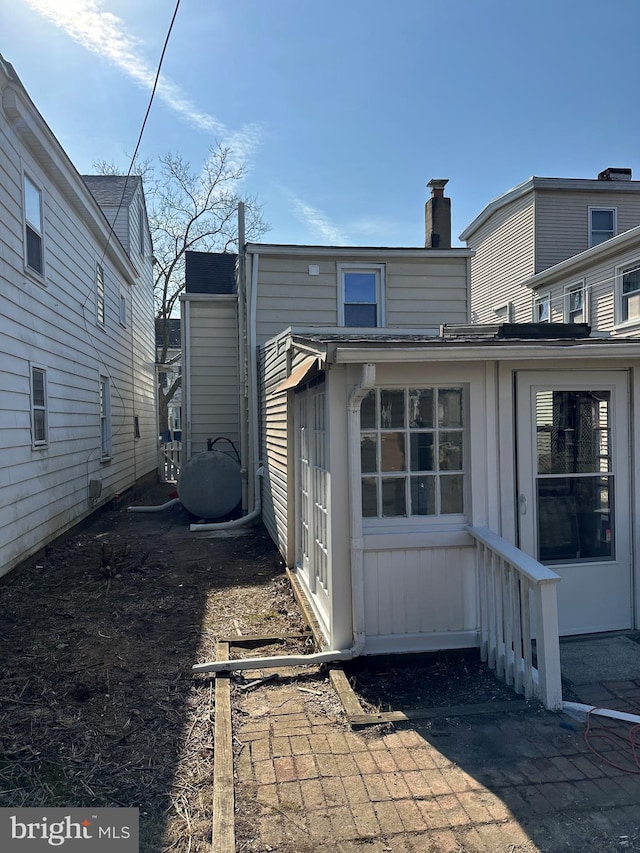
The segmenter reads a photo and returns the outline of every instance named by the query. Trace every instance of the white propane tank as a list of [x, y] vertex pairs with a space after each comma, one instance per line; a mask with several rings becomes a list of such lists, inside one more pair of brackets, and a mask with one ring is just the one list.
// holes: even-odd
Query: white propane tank
[[196, 454], [185, 464], [180, 473], [177, 486], [179, 499], [185, 508], [193, 515], [206, 520], [213, 520], [221, 518], [233, 511], [241, 500], [241, 480], [240, 467], [237, 461], [221, 451], [211, 450]]

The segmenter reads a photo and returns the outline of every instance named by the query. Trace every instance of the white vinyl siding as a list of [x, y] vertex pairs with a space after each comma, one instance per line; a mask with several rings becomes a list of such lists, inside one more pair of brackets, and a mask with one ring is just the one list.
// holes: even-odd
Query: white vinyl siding
[[[359, 256], [355, 249], [353, 255], [336, 259], [312, 254], [301, 256], [260, 255], [258, 263], [257, 341], [260, 346], [290, 326], [307, 327], [339, 327], [339, 267], [354, 264], [359, 270], [374, 266], [374, 259]], [[381, 248], [377, 263], [384, 266], [386, 328], [437, 329], [441, 323], [464, 323], [469, 321], [467, 268], [468, 258], [417, 257], [389, 258]], [[318, 274], [309, 274], [309, 266], [318, 268]]]
[[[0, 367], [0, 428], [3, 440], [5, 485], [0, 491], [0, 574], [8, 571], [93, 511], [87, 496], [89, 479], [102, 480], [101, 505], [157, 469], [157, 422], [155, 409], [153, 276], [150, 258], [132, 268], [121, 246], [112, 238], [106, 251], [105, 294], [107, 316], [118, 317], [117, 297], [121, 287], [130, 288], [131, 308], [130, 326], [125, 330], [118, 324], [104, 329], [95, 325], [95, 288], [96, 258], [101, 258], [107, 245], [108, 229], [102, 213], [52, 137], [37, 113], [24, 98], [11, 99], [11, 88], [0, 65], [3, 95], [0, 107], [0, 254], [3, 262], [0, 328], [5, 356]], [[42, 191], [43, 206], [46, 289], [36, 275], [25, 275], [24, 174], [29, 175]], [[113, 463], [101, 466], [98, 375], [109, 375], [112, 381]], [[35, 365], [46, 369], [46, 409], [47, 443], [34, 452], [31, 367]], [[29, 134], [20, 113], [29, 110]], [[140, 440], [133, 439], [136, 415], [140, 431]], [[63, 164], [48, 172], [47, 162]]]
[[[235, 296], [213, 296], [208, 299], [188, 299], [184, 305], [189, 314], [188, 328], [189, 340], [189, 372], [188, 427], [191, 456], [206, 450], [208, 439], [226, 438], [230, 440], [240, 453], [240, 381], [238, 352], [237, 300]], [[229, 442], [219, 442], [216, 447], [235, 456]]]
[[589, 248], [590, 224], [590, 209], [606, 210], [616, 209], [616, 233], [622, 233], [640, 224], [640, 192], [623, 191], [613, 192], [606, 185], [602, 190], [580, 191], [537, 190], [536, 195], [536, 217], [535, 224], [536, 246], [536, 272], [540, 272]]
[[[259, 368], [260, 380], [260, 453], [265, 469], [262, 479], [263, 504], [262, 509], [263, 520], [272, 538], [283, 555], [288, 555], [289, 540], [288, 529], [290, 523], [288, 510], [289, 480], [290, 463], [294, 460], [293, 443], [288, 437], [288, 424], [287, 391], [278, 390], [279, 384], [287, 378], [287, 354], [280, 339], [268, 343], [261, 351]], [[294, 361], [291, 370], [298, 365]]]
[[534, 273], [534, 218], [533, 193], [528, 193], [499, 210], [468, 239], [468, 246], [477, 252], [471, 261], [471, 309], [473, 322], [494, 323], [498, 320], [494, 311], [494, 306], [511, 302], [514, 322], [529, 322], [531, 314], [530, 293], [522, 286], [522, 282]]

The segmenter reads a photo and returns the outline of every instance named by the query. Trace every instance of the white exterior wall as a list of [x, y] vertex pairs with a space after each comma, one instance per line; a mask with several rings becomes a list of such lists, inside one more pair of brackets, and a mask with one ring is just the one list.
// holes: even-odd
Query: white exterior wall
[[[146, 265], [136, 258], [134, 267], [116, 240], [107, 248], [108, 225], [80, 178], [22, 91], [13, 89], [0, 66], [5, 106], [0, 119], [0, 332], [3, 342], [0, 360], [0, 427], [4, 446], [0, 496], [0, 573], [6, 572], [102, 504], [157, 468], [152, 274], [150, 244]], [[22, 176], [24, 169], [42, 190], [44, 275], [41, 281], [26, 270], [23, 230]], [[47, 388], [48, 442], [44, 447], [32, 447], [30, 375], [32, 365], [46, 370]], [[111, 459], [101, 462], [99, 391], [101, 375], [109, 378], [111, 407]], [[96, 263], [100, 261], [105, 271], [105, 327], [97, 324], [95, 287]], [[89, 481], [99, 480], [103, 488], [98, 501], [89, 500]], [[121, 293], [127, 305], [126, 325], [120, 323]], [[137, 416], [141, 436], [136, 440], [133, 427]]]
[[601, 250], [589, 258], [576, 258], [574, 264], [566, 265], [557, 270], [550, 269], [540, 286], [530, 288], [531, 299], [550, 295], [553, 322], [564, 322], [564, 299], [567, 287], [582, 282], [584, 286], [587, 309], [587, 321], [594, 330], [610, 333], [615, 336], [634, 337], [640, 336], [640, 322], [626, 322], [622, 320], [621, 305], [621, 269], [640, 265], [640, 234], [638, 237], [627, 245], [614, 251], [612, 246], [606, 252]]
[[[214, 295], [186, 294], [182, 299], [183, 320], [182, 339], [184, 343], [184, 365], [183, 442], [186, 438], [186, 458], [207, 450], [207, 440], [223, 437], [231, 440], [240, 454], [240, 378], [238, 357], [237, 297], [233, 295]], [[235, 455], [227, 442], [219, 441], [215, 448]]]
[[[620, 234], [640, 224], [640, 193], [603, 191], [580, 192], [570, 191], [537, 190], [535, 204], [536, 212], [535, 223], [536, 245], [536, 255], [535, 272], [540, 272], [589, 248], [589, 208], [617, 209], [617, 233]], [[602, 182], [606, 189], [608, 183]]]
[[485, 323], [508, 322], [529, 322], [531, 318], [530, 296], [520, 283], [534, 273], [534, 206], [532, 193], [527, 193], [497, 211], [468, 239], [468, 247], [476, 251], [471, 261], [471, 308], [472, 322]]
[[[468, 258], [459, 256], [447, 258], [401, 257], [386, 256], [383, 248], [376, 254], [341, 253], [333, 257], [322, 255], [288, 255], [260, 254], [258, 262], [257, 341], [260, 345], [290, 326], [309, 327], [332, 327], [338, 325], [338, 264], [360, 263], [364, 266], [376, 263], [385, 264], [386, 303], [386, 328], [437, 328], [442, 323], [468, 323]], [[319, 275], [309, 274], [310, 265], [319, 267]]]

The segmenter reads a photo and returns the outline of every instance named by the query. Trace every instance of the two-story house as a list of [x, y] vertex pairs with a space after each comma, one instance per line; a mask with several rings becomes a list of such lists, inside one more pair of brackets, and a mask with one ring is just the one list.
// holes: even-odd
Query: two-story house
[[107, 501], [156, 471], [157, 461], [153, 311], [152, 250], [141, 179], [80, 175], [35, 107], [11, 65], [0, 57], [0, 296], [0, 329], [3, 343], [0, 358], [0, 428], [3, 450], [0, 472], [0, 573], [6, 572]]
[[547, 299], [535, 299], [527, 283], [531, 277], [640, 225], [640, 181], [632, 180], [631, 169], [604, 169], [595, 179], [533, 177], [493, 199], [459, 236], [474, 253], [471, 270], [472, 282], [471, 300], [472, 320], [479, 323], [549, 321], [574, 322], [588, 314], [585, 293], [577, 282], [567, 282], [567, 292], [555, 300], [553, 311]]
[[[512, 681], [557, 708], [560, 697], [558, 635], [624, 629], [639, 623], [640, 597], [630, 592], [639, 561], [629, 510], [639, 482], [629, 476], [629, 440], [640, 428], [629, 408], [630, 392], [640, 390], [640, 357], [631, 341], [593, 339], [583, 325], [470, 324], [471, 250], [450, 248], [439, 213], [449, 216], [438, 180], [427, 203], [425, 248], [244, 245], [234, 272], [215, 293], [194, 292], [188, 284], [182, 303], [186, 383], [184, 406], [185, 429], [192, 459], [206, 452], [207, 439], [226, 437], [240, 448], [245, 510], [262, 518], [318, 622], [325, 646], [319, 659], [329, 660], [365, 654], [477, 647]], [[531, 663], [531, 632], [537, 634], [538, 673]]]

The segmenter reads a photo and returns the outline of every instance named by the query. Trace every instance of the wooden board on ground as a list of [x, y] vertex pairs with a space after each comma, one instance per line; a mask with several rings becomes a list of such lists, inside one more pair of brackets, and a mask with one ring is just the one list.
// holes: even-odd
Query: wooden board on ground
[[[230, 687], [229, 673], [216, 675], [215, 694], [214, 772], [213, 809], [213, 839], [212, 850], [216, 853], [235, 853], [234, 784]], [[229, 644], [221, 642], [217, 646], [216, 658], [220, 661], [229, 659]]]

